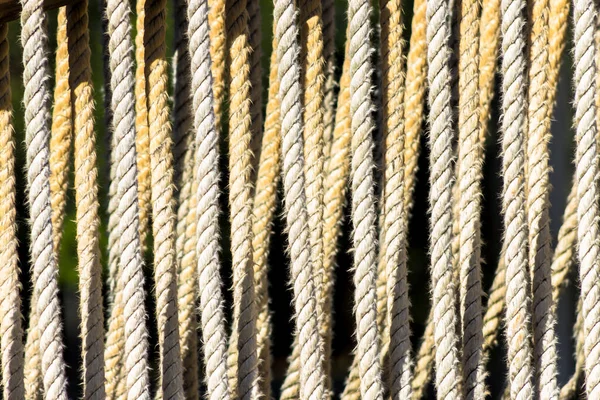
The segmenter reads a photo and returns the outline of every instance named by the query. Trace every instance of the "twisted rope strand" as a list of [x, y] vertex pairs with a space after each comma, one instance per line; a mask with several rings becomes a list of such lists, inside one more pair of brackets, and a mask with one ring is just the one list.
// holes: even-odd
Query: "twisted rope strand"
[[24, 382], [23, 338], [20, 291], [17, 245], [15, 166], [15, 146], [13, 134], [11, 93], [9, 63], [9, 44], [7, 38], [8, 28], [7, 24], [0, 24], [0, 244], [0, 289], [3, 294], [0, 304], [0, 343], [3, 393], [4, 399], [23, 398], [25, 393]]
[[225, 22], [226, 14], [226, 0], [209, 0], [209, 15], [210, 39], [211, 43], [210, 50], [212, 63], [211, 68], [213, 80], [214, 106], [216, 121], [216, 126], [219, 130], [223, 122], [224, 114], [222, 109], [225, 97], [226, 50], [227, 43]]

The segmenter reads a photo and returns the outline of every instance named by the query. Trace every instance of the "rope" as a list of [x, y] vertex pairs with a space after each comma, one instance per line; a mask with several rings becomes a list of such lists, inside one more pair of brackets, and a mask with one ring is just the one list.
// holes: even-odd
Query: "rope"
[[77, 218], [77, 250], [79, 266], [79, 281], [83, 370], [84, 398], [105, 399], [104, 384], [104, 321], [102, 307], [102, 267], [100, 263], [99, 236], [100, 219], [98, 214], [99, 206], [97, 189], [96, 146], [93, 115], [94, 109], [93, 88], [91, 78], [91, 72], [87, 5], [87, 1], [82, 1], [66, 7], [67, 29], [66, 35], [69, 39], [69, 61], [71, 61], [69, 83], [72, 90], [74, 141], [75, 158], [74, 163]]
[[116, 195], [118, 199], [119, 230], [121, 234], [118, 239], [120, 272], [118, 281], [123, 288], [117, 287], [117, 296], [123, 297], [114, 301], [123, 308], [125, 346], [124, 351], [125, 366], [127, 373], [126, 385], [128, 399], [149, 399], [148, 353], [148, 341], [145, 320], [143, 263], [141, 253], [140, 231], [138, 215], [139, 210], [137, 180], [137, 171], [135, 147], [135, 120], [134, 99], [133, 46], [131, 38], [130, 7], [128, 3], [115, 0], [107, 0], [107, 14], [109, 18], [110, 52], [113, 125], [113, 150], [115, 163], [117, 166], [115, 178], [118, 189]]
[[[263, 134], [263, 118], [262, 114], [263, 94], [262, 76], [263, 74], [261, 61], [262, 53], [261, 42], [262, 38], [261, 29], [261, 17], [259, 0], [248, 0], [247, 8], [248, 12], [248, 20], [250, 55], [250, 73], [251, 95], [251, 104], [252, 132], [253, 134], [252, 147], [253, 152], [256, 156], [260, 150], [261, 138]], [[256, 165], [258, 162], [258, 157], [254, 157]], [[254, 167], [255, 174], [257, 167]]]
[[209, 12], [210, 42], [210, 50], [212, 63], [211, 68], [213, 80], [213, 98], [217, 130], [221, 127], [224, 118], [222, 109], [225, 97], [226, 50], [226, 30], [225, 26], [226, 4], [226, 0], [208, 0]]
[[17, 244], [15, 169], [15, 146], [13, 134], [11, 93], [9, 63], [9, 43], [7, 39], [8, 28], [7, 24], [0, 24], [0, 244], [0, 289], [3, 294], [0, 304], [0, 344], [2, 373], [3, 399], [22, 398], [25, 394], [23, 369], [24, 365], [23, 354], [21, 306]]
[[[321, 399], [325, 397], [326, 392], [323, 368], [323, 350], [318, 328], [316, 288], [313, 279], [311, 253], [306, 202], [304, 175], [302, 110], [300, 106], [302, 97], [299, 54], [297, 12], [292, 0], [275, 0], [274, 5], [275, 35], [278, 45], [277, 50], [281, 123], [284, 195], [291, 267], [291, 275], [294, 292], [294, 304], [296, 328], [300, 352], [299, 379], [300, 383], [298, 399], [316, 398]], [[285, 397], [283, 386], [281, 398]]]
[[380, 9], [381, 43], [382, 83], [382, 102], [384, 161], [384, 183], [382, 196], [383, 200], [383, 225], [381, 229], [383, 240], [380, 251], [383, 255], [387, 285], [387, 327], [389, 334], [389, 348], [390, 392], [392, 399], [409, 399], [413, 393], [410, 384], [412, 380], [412, 361], [411, 357], [409, 301], [407, 275], [407, 230], [408, 225], [405, 199], [404, 152], [405, 147], [404, 126], [404, 69], [402, 8], [401, 1], [390, 1], [381, 2]]
[[526, 86], [527, 82], [525, 53], [525, 25], [523, 13], [525, 9], [525, 1], [512, 2], [504, 0], [501, 3], [502, 54], [503, 90], [502, 109], [503, 113], [502, 128], [503, 174], [504, 178], [503, 201], [506, 251], [504, 258], [506, 265], [506, 313], [510, 395], [511, 399], [520, 398], [529, 398], [533, 396], [533, 383], [532, 348], [530, 334], [530, 295], [528, 265], [526, 212], [524, 180], [525, 166], [526, 105], [527, 99]]
[[484, 143], [485, 137], [480, 135], [481, 110], [480, 105], [479, 81], [480, 5], [478, 1], [470, 1], [462, 0], [459, 20], [460, 29], [458, 85], [459, 96], [458, 107], [458, 153], [456, 194], [458, 198], [455, 202], [458, 206], [457, 214], [458, 240], [458, 265], [460, 280], [460, 318], [462, 330], [462, 388], [465, 399], [480, 399], [485, 397], [485, 368], [482, 350], [483, 341], [482, 324], [481, 243], [481, 222], [482, 192], [481, 183], [483, 179]]
[[38, 301], [32, 304], [38, 316], [37, 327], [40, 336], [36, 346], [41, 358], [41, 370], [45, 399], [67, 399], [66, 388], [65, 366], [62, 351], [61, 312], [58, 297], [58, 267], [53, 249], [49, 175], [50, 137], [50, 110], [49, 103], [50, 95], [48, 86], [49, 74], [48, 58], [46, 56], [48, 44], [47, 22], [41, 1], [31, 0], [23, 0], [21, 16], [24, 70], [23, 74], [27, 157], [28, 201], [31, 206], [30, 212], [31, 230], [31, 260], [34, 292]]
[[348, 11], [349, 26], [348, 31], [350, 69], [350, 90], [351, 144], [352, 156], [351, 167], [352, 207], [354, 258], [355, 305], [357, 348], [355, 356], [358, 360], [361, 397], [370, 399], [383, 398], [383, 389], [381, 380], [380, 349], [380, 341], [377, 333], [376, 314], [377, 235], [376, 228], [376, 208], [374, 194], [374, 140], [372, 135], [375, 125], [372, 113], [374, 107], [371, 96], [372, 73], [370, 40], [371, 32], [370, 22], [371, 6], [368, 0], [350, 0]]
[[[258, 380], [258, 364], [256, 342], [256, 320], [255, 295], [252, 258], [252, 230], [251, 217], [252, 209], [251, 192], [252, 156], [250, 148], [252, 134], [250, 68], [250, 48], [248, 42], [248, 14], [246, 8], [246, 0], [233, 0], [226, 4], [226, 20], [228, 44], [227, 56], [230, 63], [229, 72], [229, 92], [230, 104], [229, 127], [229, 193], [231, 232], [231, 246], [233, 273], [234, 299], [234, 326], [229, 350], [231, 362], [237, 365], [237, 378], [230, 382], [232, 393], [242, 399], [254, 398], [259, 395]], [[230, 372], [235, 375], [235, 366]]]
[[597, 347], [600, 340], [596, 327], [600, 318], [600, 305], [598, 301], [598, 292], [600, 283], [598, 275], [598, 217], [597, 186], [596, 180], [598, 167], [597, 160], [596, 87], [595, 81], [596, 69], [594, 34], [596, 27], [596, 11], [594, 2], [576, 1], [574, 5], [574, 31], [575, 54], [574, 58], [575, 70], [574, 76], [575, 94], [575, 118], [577, 149], [576, 154], [576, 173], [578, 208], [578, 259], [580, 267], [580, 275], [583, 321], [586, 386], [587, 395], [592, 398], [600, 395], [600, 374], [596, 370], [599, 366]]
[[534, 4], [531, 11], [532, 24], [529, 51], [529, 70], [527, 155], [526, 202], [528, 228], [529, 263], [533, 277], [532, 285], [533, 295], [533, 335], [536, 391], [543, 398], [557, 398], [559, 389], [557, 382], [557, 355], [555, 331], [554, 326], [557, 320], [556, 311], [552, 297], [551, 272], [551, 238], [549, 222], [549, 194], [550, 190], [549, 177], [550, 172], [548, 143], [550, 138], [550, 127], [552, 111], [552, 104], [548, 102], [548, 89], [547, 82], [549, 63], [548, 56], [549, 39], [548, 35], [549, 1], [541, 1]]
[[[271, 342], [272, 326], [269, 308], [268, 285], [268, 260], [272, 226], [275, 215], [280, 169], [280, 105], [278, 96], [279, 88], [277, 56], [277, 51], [271, 53], [268, 99], [266, 109], [265, 125], [260, 148], [253, 206], [253, 240], [252, 244], [253, 250], [254, 274], [257, 310], [257, 343], [259, 359], [261, 391], [266, 398], [271, 398]], [[273, 43], [273, 49], [277, 48], [278, 43], [275, 37]]]
[[189, 24], [188, 30], [191, 76], [191, 90], [193, 96], [194, 123], [196, 148], [194, 180], [197, 184], [196, 197], [198, 201], [196, 211], [197, 219], [196, 238], [197, 270], [200, 299], [200, 304], [202, 335], [204, 346], [204, 362], [206, 371], [207, 399], [228, 399], [230, 392], [227, 374], [227, 338], [223, 308], [222, 285], [219, 273], [219, 209], [218, 136], [213, 106], [211, 68], [208, 16], [208, 8], [206, 0], [194, 0], [189, 2], [187, 12]]
[[50, 145], [50, 182], [54, 252], [58, 260], [62, 235], [69, 180], [71, 143], [73, 139], [73, 126], [71, 100], [72, 89], [69, 83], [70, 68], [69, 61], [71, 56], [68, 49], [66, 7], [60, 7], [57, 18], [57, 27], [56, 74], [56, 80], [54, 92], [54, 104], [52, 118]]
[[[336, 63], [335, 56], [335, 0], [325, 0], [321, 2], [322, 12], [323, 51], [325, 78], [324, 87], [323, 114], [324, 136], [324, 156], [326, 161], [330, 155], [326, 153], [330, 148], [330, 144], [332, 143], [333, 131], [335, 127], [335, 90], [336, 86], [335, 75]], [[326, 318], [326, 312], [322, 314]]]
[[452, 261], [452, 212], [453, 160], [452, 143], [454, 136], [452, 129], [451, 85], [450, 57], [451, 49], [448, 38], [450, 33], [449, 6], [447, 2], [437, 0], [428, 3], [427, 11], [428, 73], [429, 90], [428, 101], [430, 108], [429, 118], [430, 132], [430, 177], [431, 189], [429, 194], [431, 214], [431, 263], [433, 296], [432, 300], [433, 318], [435, 322], [434, 333], [435, 345], [436, 383], [437, 395], [441, 398], [458, 398], [460, 375], [459, 367], [458, 340], [456, 329], [456, 288], [453, 280]]

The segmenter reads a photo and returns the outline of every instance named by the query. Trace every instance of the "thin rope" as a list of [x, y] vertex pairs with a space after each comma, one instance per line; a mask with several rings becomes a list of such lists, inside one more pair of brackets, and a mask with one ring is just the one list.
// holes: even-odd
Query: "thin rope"
[[235, 367], [231, 369], [230, 388], [234, 396], [244, 400], [259, 397], [258, 376], [258, 364], [256, 342], [256, 315], [252, 252], [252, 209], [251, 192], [252, 156], [250, 146], [252, 135], [250, 68], [250, 55], [247, 5], [246, 0], [232, 0], [226, 4], [227, 47], [227, 58], [230, 63], [229, 72], [229, 94], [230, 104], [229, 127], [229, 192], [234, 298], [234, 318], [229, 350], [230, 363]]
[[209, 0], [209, 15], [210, 39], [211, 43], [210, 50], [212, 63], [211, 68], [213, 80], [213, 99], [216, 121], [216, 126], [219, 131], [224, 119], [223, 105], [225, 98], [225, 84], [226, 62], [226, 29], [225, 25], [226, 7], [226, 0]]
[[509, 370], [510, 399], [531, 398], [533, 394], [533, 352], [530, 335], [530, 307], [531, 301], [528, 266], [526, 206], [525, 201], [525, 153], [527, 86], [525, 51], [526, 42], [524, 14], [526, 1], [511, 1], [503, 0], [501, 4], [502, 54], [502, 70], [504, 78], [502, 84], [502, 109], [503, 113], [502, 126], [503, 175], [504, 179], [503, 200], [506, 251], [504, 257], [506, 265], [506, 316]]
[[554, 327], [557, 321], [556, 310], [552, 296], [551, 273], [551, 238], [549, 222], [549, 196], [550, 190], [549, 175], [550, 171], [548, 143], [550, 138], [550, 129], [552, 106], [548, 97], [549, 39], [548, 35], [549, 1], [535, 2], [531, 10], [532, 23], [529, 50], [529, 81], [527, 119], [528, 127], [527, 142], [526, 189], [526, 202], [528, 230], [529, 264], [533, 278], [532, 283], [533, 336], [536, 392], [543, 398], [557, 398], [559, 393], [557, 378], [557, 355], [555, 331]]
[[15, 162], [15, 142], [12, 121], [12, 108], [9, 63], [9, 43], [7, 37], [9, 27], [5, 24], [0, 24], [0, 244], [0, 289], [3, 294], [0, 304], [0, 349], [2, 353], [2, 382], [4, 399], [23, 398], [25, 392], [24, 383], [23, 336], [19, 276], [17, 245]]
[[[323, 56], [325, 64], [324, 68], [325, 72], [324, 93], [324, 99], [323, 103], [324, 107], [323, 115], [324, 133], [324, 155], [326, 161], [329, 157], [328, 151], [332, 142], [333, 135], [333, 131], [335, 127], [335, 91], [336, 87], [335, 74], [336, 67], [335, 52], [335, 0], [323, 0], [321, 4], [322, 10], [323, 51]], [[323, 315], [326, 320], [328, 316], [324, 309]]]
[[200, 297], [200, 306], [204, 352], [205, 377], [207, 385], [207, 399], [228, 399], [230, 392], [227, 373], [227, 338], [223, 308], [222, 284], [219, 273], [219, 205], [218, 136], [213, 105], [213, 84], [211, 74], [211, 66], [208, 18], [208, 6], [206, 0], [193, 0], [188, 3], [187, 13], [189, 22], [188, 33], [192, 76], [191, 85], [193, 100], [195, 139], [196, 146], [194, 179], [197, 183], [197, 216], [196, 243], [198, 286]]
[[63, 346], [61, 319], [61, 312], [58, 297], [58, 267], [53, 248], [49, 174], [50, 136], [50, 94], [48, 86], [49, 72], [47, 53], [48, 44], [47, 21], [42, 2], [37, 0], [23, 0], [21, 16], [24, 70], [23, 75], [27, 157], [28, 201], [31, 206], [30, 212], [31, 230], [31, 252], [33, 284], [37, 302], [33, 304], [38, 315], [37, 326], [40, 335], [37, 347], [41, 358], [41, 370], [45, 399], [67, 399], [66, 386], [65, 365], [62, 352]]
[[[261, 42], [262, 38], [261, 25], [261, 13], [259, 0], [247, 0], [249, 38], [248, 43], [251, 49], [250, 56], [250, 72], [251, 94], [251, 105], [252, 131], [253, 135], [252, 148], [254, 155], [255, 165], [259, 164], [256, 156], [260, 150], [261, 139], [263, 135], [263, 117], [262, 113], [263, 93], [262, 77], [263, 73], [261, 61], [262, 53], [262, 49]], [[259, 168], [255, 167], [254, 172]]]
[[316, 287], [313, 280], [311, 255], [305, 192], [303, 148], [303, 128], [301, 102], [302, 98], [298, 38], [299, 31], [297, 19], [297, 11], [292, 0], [275, 0], [274, 5], [275, 35], [277, 42], [278, 73], [280, 84], [279, 91], [281, 126], [284, 195], [291, 267], [291, 276], [294, 293], [294, 304], [296, 328], [300, 351], [300, 385], [298, 398], [303, 399], [315, 398], [320, 399], [325, 397], [326, 392], [323, 368], [323, 352], [318, 327]]
[[105, 397], [104, 378], [104, 320], [102, 306], [102, 267], [100, 263], [99, 236], [99, 210], [96, 159], [96, 146], [93, 114], [94, 110], [93, 89], [91, 78], [91, 71], [87, 7], [88, 1], [82, 1], [74, 5], [67, 6], [67, 35], [69, 39], [70, 83], [72, 90], [74, 145], [75, 158], [74, 163], [77, 218], [77, 250], [79, 266], [79, 280], [83, 373], [84, 398], [102, 399]]
[[113, 149], [115, 162], [118, 166], [115, 177], [118, 188], [116, 195], [118, 199], [119, 230], [121, 234], [118, 239], [120, 271], [117, 288], [117, 296], [122, 296], [122, 300], [114, 302], [123, 306], [124, 332], [125, 343], [124, 352], [125, 366], [127, 373], [126, 386], [128, 399], [149, 399], [148, 352], [148, 336], [145, 322], [143, 262], [141, 252], [136, 156], [135, 149], [135, 115], [133, 53], [133, 45], [131, 37], [130, 7], [129, 3], [116, 0], [107, 0], [107, 14], [109, 18], [110, 52], [113, 124]]
[[[277, 196], [277, 190], [280, 174], [280, 104], [278, 95], [279, 89], [277, 54], [276, 50], [271, 53], [268, 100], [266, 107], [266, 115], [259, 156], [253, 208], [253, 254], [256, 301], [258, 313], [257, 320], [257, 343], [259, 359], [261, 391], [266, 398], [271, 398], [271, 346], [272, 324], [269, 308], [268, 285], [268, 259], [270, 251], [271, 235], [272, 226], [275, 215]], [[278, 42], [275, 36], [273, 42], [273, 49], [277, 49]]]
[[579, 0], [574, 2], [574, 35], [575, 51], [574, 55], [575, 119], [577, 148], [576, 153], [576, 180], [578, 204], [578, 259], [580, 267], [580, 276], [583, 322], [586, 383], [586, 391], [589, 398], [600, 396], [600, 374], [596, 369], [600, 367], [599, 355], [596, 350], [600, 341], [597, 327], [600, 320], [600, 305], [598, 301], [598, 294], [600, 283], [598, 275], [598, 221], [599, 215], [597, 195], [598, 191], [596, 179], [598, 170], [598, 160], [596, 114], [596, 58], [594, 33], [596, 28], [596, 8], [594, 2]]
[[190, 76], [191, 72], [189, 50], [188, 34], [187, 3], [183, 0], [176, 0], [174, 5], [175, 39], [175, 64], [173, 118], [174, 158], [174, 182], [178, 192], [176, 235], [176, 245], [178, 269], [177, 274], [178, 317], [183, 376], [183, 387], [186, 399], [195, 400], [199, 399], [198, 356], [198, 343], [196, 301], [198, 294], [197, 280], [196, 233], [197, 216], [196, 211], [197, 201], [196, 197], [197, 187], [193, 179], [195, 147], [193, 129], [191, 82]]
[[450, 15], [449, 4], [443, 0], [427, 3], [428, 80], [429, 86], [428, 103], [430, 107], [429, 119], [430, 131], [430, 177], [431, 189], [429, 194], [431, 215], [431, 241], [432, 299], [433, 318], [435, 322], [434, 334], [435, 344], [435, 360], [436, 370], [435, 379], [438, 398], [458, 398], [461, 375], [459, 365], [456, 305], [456, 288], [453, 279], [452, 256], [452, 189], [454, 180], [452, 143], [454, 138], [452, 123], [450, 54], [451, 48], [449, 43], [450, 27]]

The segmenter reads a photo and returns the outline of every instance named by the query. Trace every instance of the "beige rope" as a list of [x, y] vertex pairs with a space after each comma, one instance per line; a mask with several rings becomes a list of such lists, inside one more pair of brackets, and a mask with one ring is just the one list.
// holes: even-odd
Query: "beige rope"
[[0, 244], [0, 289], [3, 294], [0, 304], [0, 343], [3, 393], [4, 399], [21, 398], [25, 395], [24, 381], [23, 338], [18, 259], [17, 249], [16, 222], [15, 153], [15, 144], [13, 134], [11, 93], [9, 63], [9, 43], [7, 39], [8, 28], [7, 24], [0, 24]]
[[74, 162], [77, 217], [77, 250], [79, 266], [79, 279], [83, 373], [84, 397], [90, 399], [105, 399], [104, 382], [104, 320], [102, 306], [102, 268], [100, 263], [99, 234], [100, 219], [98, 214], [99, 210], [96, 159], [96, 146], [93, 114], [94, 110], [93, 87], [91, 79], [91, 71], [87, 7], [89, 3], [84, 0], [76, 4], [67, 6], [67, 35], [69, 39], [70, 83], [72, 90], [74, 141], [75, 158]]
[[209, 15], [210, 39], [211, 43], [210, 50], [212, 63], [211, 68], [213, 80], [214, 105], [217, 129], [220, 129], [224, 116], [222, 111], [225, 95], [226, 52], [226, 29], [225, 25], [226, 9], [226, 0], [209, 0]]
[[[323, 56], [325, 64], [324, 68], [325, 72], [323, 111], [324, 137], [324, 156], [326, 161], [329, 157], [328, 151], [332, 142], [333, 135], [333, 131], [335, 127], [335, 89], [336, 85], [335, 76], [336, 65], [335, 54], [335, 0], [323, 0], [321, 4], [322, 10]], [[323, 312], [324, 317], [327, 318], [327, 313]]]

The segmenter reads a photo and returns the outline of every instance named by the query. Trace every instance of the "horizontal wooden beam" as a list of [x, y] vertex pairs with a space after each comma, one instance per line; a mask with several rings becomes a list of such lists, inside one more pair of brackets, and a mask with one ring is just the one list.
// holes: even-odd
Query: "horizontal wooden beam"
[[[20, 0], [0, 0], [0, 23], [5, 23], [14, 20], [19, 19], [21, 8], [21, 4]], [[44, 0], [44, 6], [46, 10], [49, 10], [61, 7], [62, 6], [76, 2], [77, 0]]]

